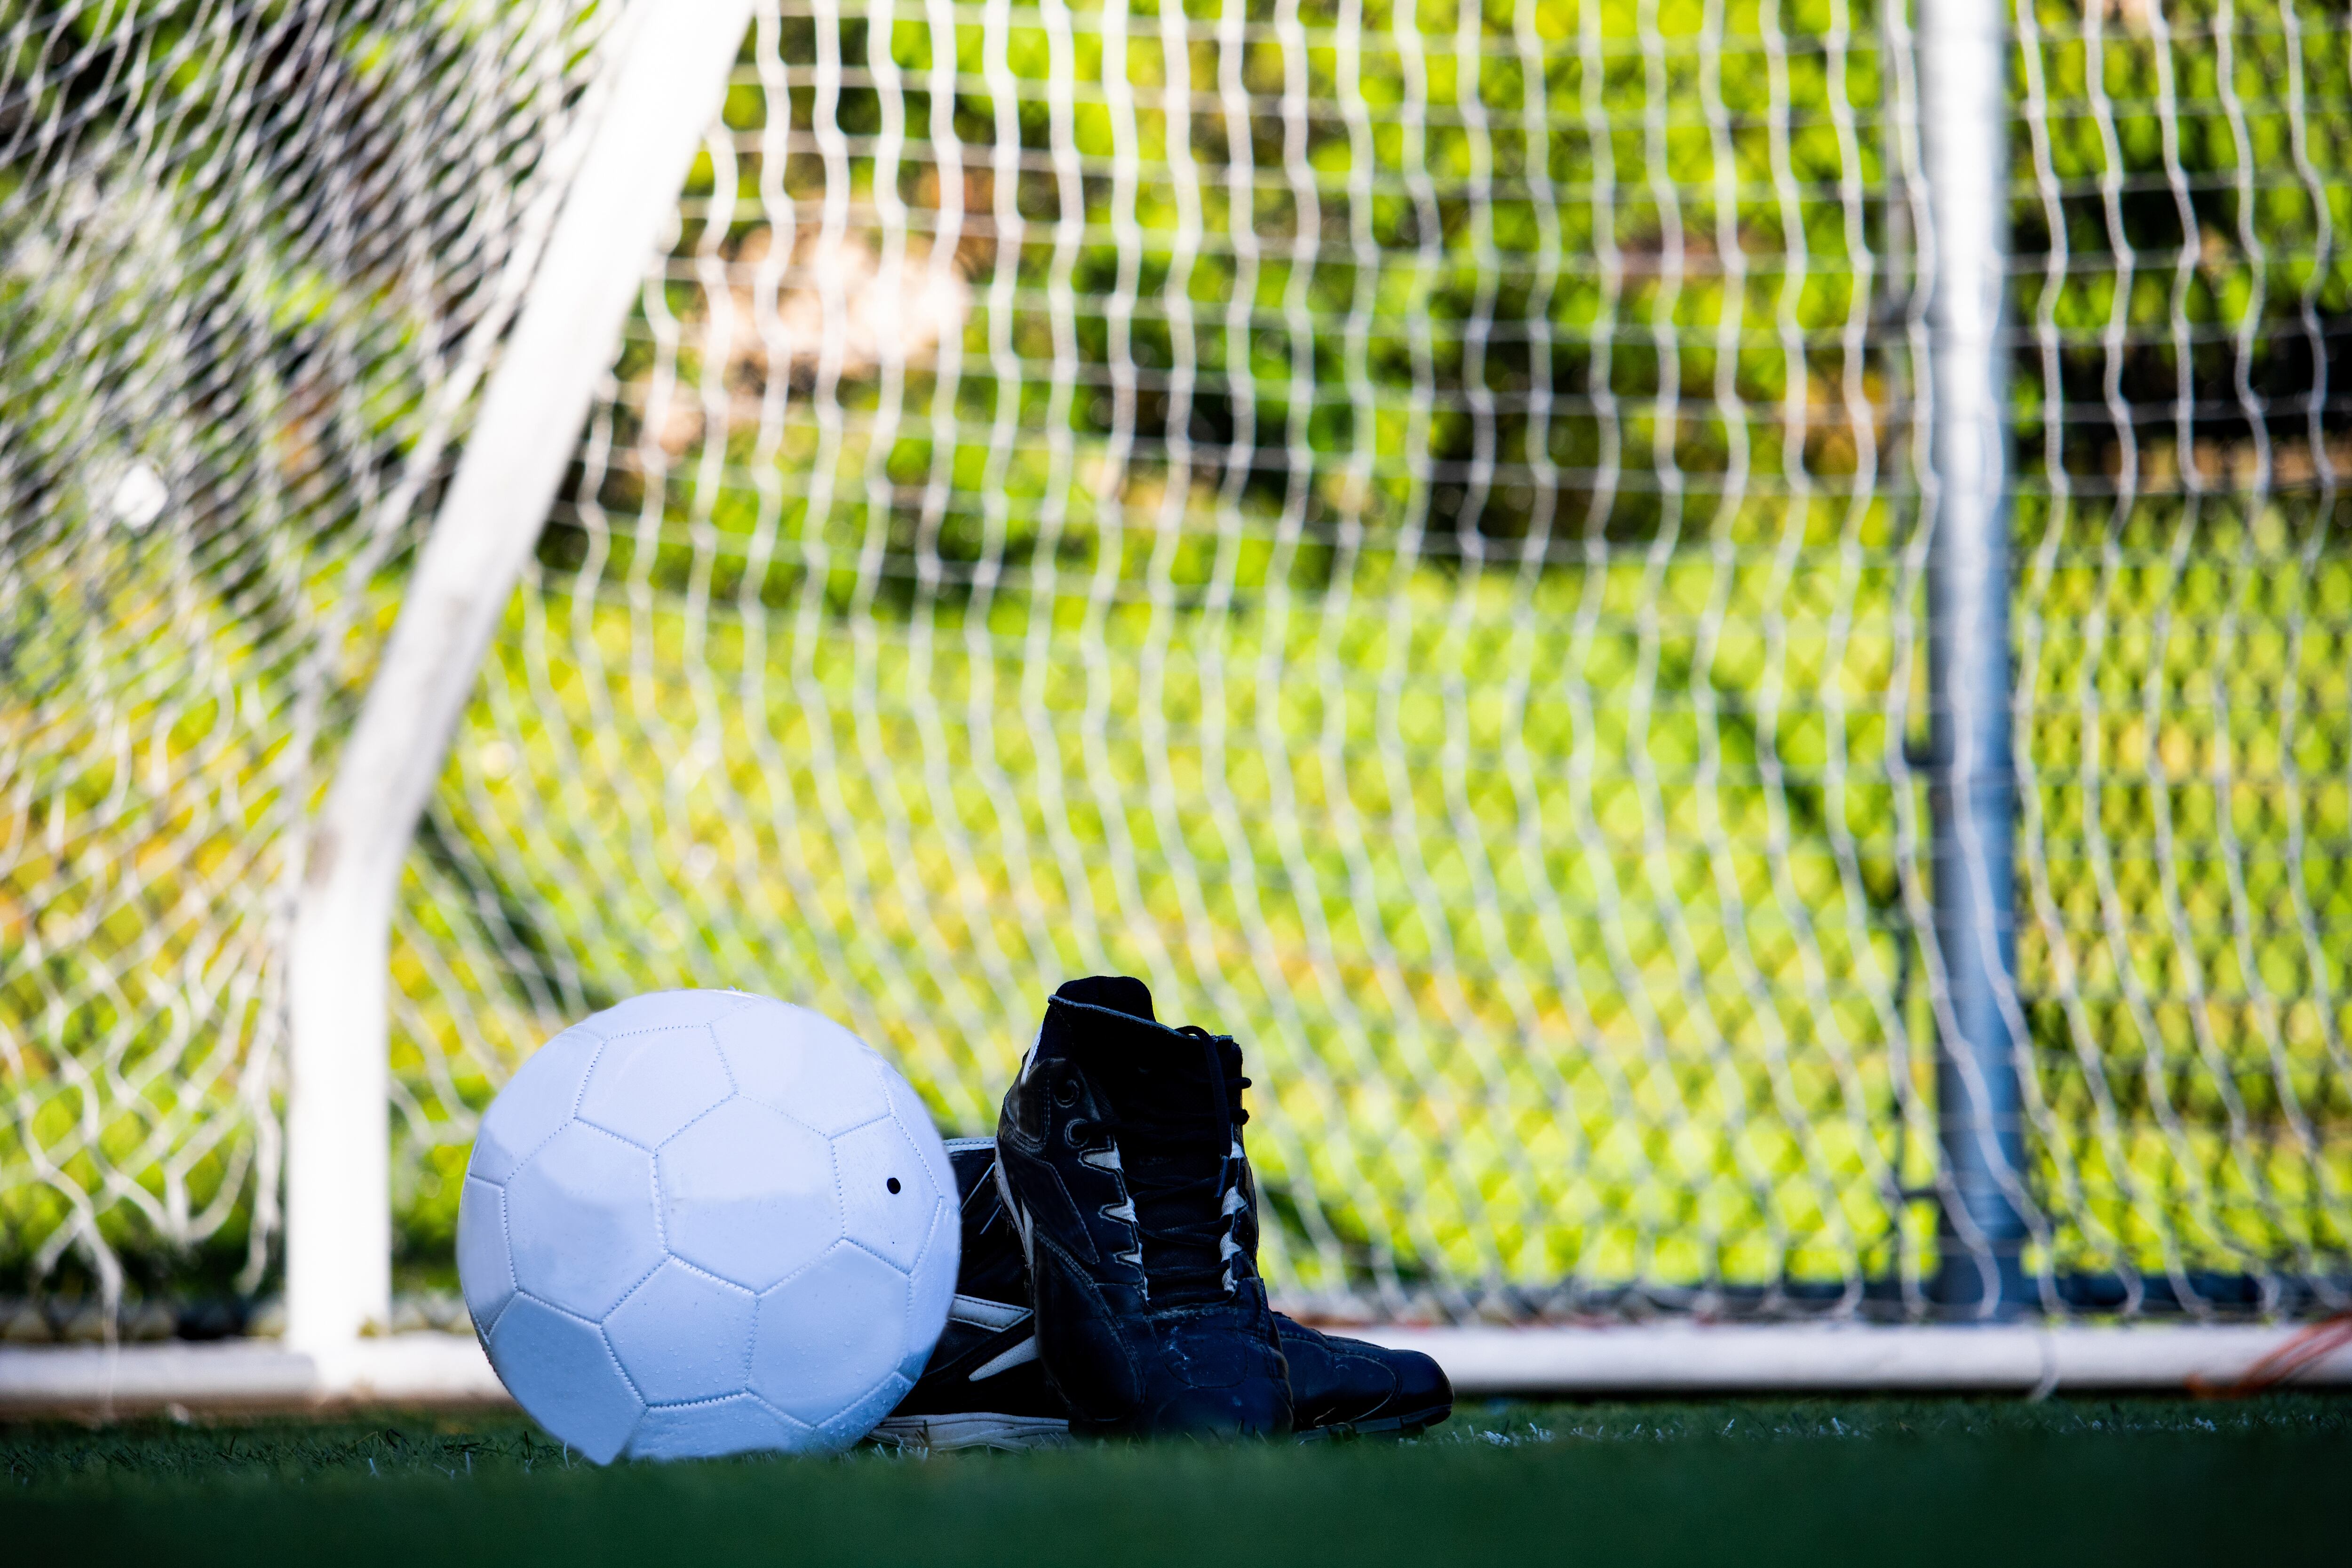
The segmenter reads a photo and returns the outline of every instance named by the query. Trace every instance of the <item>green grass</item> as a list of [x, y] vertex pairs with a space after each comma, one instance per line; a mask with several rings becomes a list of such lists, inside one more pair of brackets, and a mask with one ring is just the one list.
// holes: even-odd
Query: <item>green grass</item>
[[1473, 1405], [1419, 1443], [1317, 1447], [1109, 1446], [1030, 1456], [964, 1455], [586, 1467], [518, 1418], [386, 1416], [362, 1422], [0, 1427], [0, 1534], [11, 1563], [869, 1563], [892, 1564], [1197, 1563], [1229, 1555], [1271, 1563], [1825, 1561], [2120, 1563], [2151, 1553], [2171, 1562], [2317, 1545], [2340, 1532], [2340, 1488], [2352, 1455], [2352, 1399], [2286, 1394], [2227, 1405], [2159, 1401], [1761, 1401], [1648, 1405]]

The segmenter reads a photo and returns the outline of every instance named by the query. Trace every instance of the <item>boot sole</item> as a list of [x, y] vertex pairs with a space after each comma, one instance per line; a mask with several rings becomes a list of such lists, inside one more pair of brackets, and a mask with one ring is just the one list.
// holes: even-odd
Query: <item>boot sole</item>
[[1451, 1416], [1451, 1403], [1391, 1417], [1368, 1421], [1330, 1423], [1297, 1433], [1298, 1442], [1343, 1441], [1360, 1437], [1402, 1438], [1413, 1436]]
[[[1012, 1452], [1067, 1446], [1074, 1436], [1070, 1422], [1051, 1417], [1016, 1416], [991, 1412], [893, 1417], [881, 1423], [868, 1436], [874, 1443], [909, 1450], [941, 1451], [978, 1447]], [[1405, 1439], [1451, 1416], [1451, 1405], [1379, 1420], [1330, 1424], [1295, 1434], [1299, 1443], [1346, 1441], [1360, 1438]]]
[[891, 1417], [879, 1424], [868, 1436], [872, 1442], [910, 1450], [940, 1451], [979, 1447], [1011, 1452], [1065, 1446], [1070, 1441], [1069, 1423], [1063, 1419], [977, 1412]]

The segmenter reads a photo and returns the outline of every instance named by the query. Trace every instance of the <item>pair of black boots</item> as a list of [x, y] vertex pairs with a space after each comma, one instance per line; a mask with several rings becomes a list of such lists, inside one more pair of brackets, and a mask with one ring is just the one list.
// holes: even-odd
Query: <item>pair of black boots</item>
[[1272, 1311], [1256, 1265], [1256, 1199], [1240, 1130], [1246, 1120], [1240, 1048], [1231, 1038], [1157, 1023], [1147, 987], [1131, 977], [1094, 977], [1066, 984], [1049, 1002], [1037, 1040], [1004, 1101], [997, 1136], [949, 1143], [962, 1198], [962, 1262], [947, 1326], [918, 1385], [874, 1434], [878, 1440], [918, 1447], [1025, 1447], [1075, 1435], [1412, 1434], [1451, 1414], [1451, 1388], [1430, 1357], [1324, 1335]]

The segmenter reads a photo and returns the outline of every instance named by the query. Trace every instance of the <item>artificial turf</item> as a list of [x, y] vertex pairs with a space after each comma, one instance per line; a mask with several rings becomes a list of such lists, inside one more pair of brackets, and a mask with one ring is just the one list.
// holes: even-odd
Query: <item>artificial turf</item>
[[0, 1560], [26, 1565], [88, 1563], [421, 1564], [824, 1563], [894, 1564], [1559, 1562], [2105, 1563], [2290, 1551], [2327, 1562], [2352, 1539], [2352, 1398], [2274, 1394], [2244, 1402], [1865, 1400], [1470, 1406], [1418, 1442], [1298, 1446], [1119, 1445], [1014, 1456], [971, 1453], [908, 1459], [869, 1450], [834, 1459], [752, 1458], [594, 1469], [515, 1417], [386, 1415], [371, 1420], [0, 1426]]

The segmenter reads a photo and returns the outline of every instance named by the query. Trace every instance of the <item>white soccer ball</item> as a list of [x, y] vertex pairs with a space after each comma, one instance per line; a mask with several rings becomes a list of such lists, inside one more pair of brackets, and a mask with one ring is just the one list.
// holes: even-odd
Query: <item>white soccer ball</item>
[[639, 995], [562, 1033], [524, 1063], [485, 1115], [468, 1165], [458, 1217], [457, 1260], [467, 1307], [495, 1370], [523, 1408], [554, 1436], [601, 1464], [621, 1455], [698, 1458], [759, 1448], [836, 1451], [861, 1439], [913, 1384], [940, 1332], [955, 1286], [960, 1240], [955, 1182], [940, 1139], [920, 1100], [898, 1072], [839, 1025], [799, 1006], [733, 992], [680, 991]]

